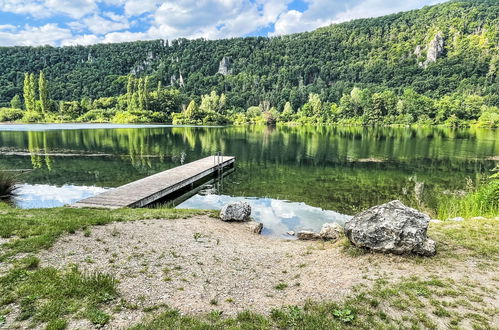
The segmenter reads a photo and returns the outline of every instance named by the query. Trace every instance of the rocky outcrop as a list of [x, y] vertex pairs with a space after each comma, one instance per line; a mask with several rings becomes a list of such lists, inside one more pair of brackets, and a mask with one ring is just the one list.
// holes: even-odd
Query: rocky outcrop
[[407, 207], [400, 201], [396, 200], [385, 204], [373, 207], [355, 216], [345, 223], [345, 234], [348, 238], [355, 246], [368, 249], [377, 252], [400, 254], [416, 254], [426, 256], [431, 256], [436, 253], [435, 244], [433, 240], [427, 238], [427, 229], [430, 221], [430, 217], [414, 209]]
[[438, 58], [439, 58], [443, 55], [444, 51], [444, 40], [443, 36], [441, 32], [438, 32], [435, 36], [430, 43], [428, 47], [426, 64], [436, 62]]
[[327, 223], [323, 225], [319, 234], [322, 239], [327, 240], [336, 240], [340, 238], [343, 233], [343, 227], [336, 223]]
[[225, 75], [223, 76], [232, 74], [232, 61], [230, 57], [228, 57], [224, 56], [220, 62], [219, 64], [219, 68], [218, 73], [223, 75]]
[[243, 201], [232, 203], [223, 206], [220, 212], [220, 217], [222, 221], [237, 221], [241, 222], [250, 220], [251, 211], [251, 207], [248, 203]]

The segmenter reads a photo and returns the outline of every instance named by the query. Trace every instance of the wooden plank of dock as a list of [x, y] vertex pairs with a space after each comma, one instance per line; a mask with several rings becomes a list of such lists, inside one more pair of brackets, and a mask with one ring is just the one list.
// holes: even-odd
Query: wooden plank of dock
[[158, 173], [105, 192], [89, 198], [84, 199], [72, 205], [74, 207], [83, 207], [108, 208], [112, 209], [126, 207], [142, 207], [152, 203], [178, 191], [208, 176], [217, 174], [219, 170], [232, 165], [235, 161], [235, 157], [229, 156], [211, 156], [183, 165]]

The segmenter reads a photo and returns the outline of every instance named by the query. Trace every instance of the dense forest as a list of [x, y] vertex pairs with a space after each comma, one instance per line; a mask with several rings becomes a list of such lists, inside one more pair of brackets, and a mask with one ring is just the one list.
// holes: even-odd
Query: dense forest
[[499, 3], [495, 0], [459, 0], [408, 12], [332, 25], [310, 32], [270, 38], [256, 37], [219, 40], [161, 40], [87, 46], [57, 47], [0, 47], [0, 107], [0, 120], [48, 121], [66, 120], [127, 122], [136, 121], [173, 121], [177, 123], [283, 122], [365, 124], [445, 124], [456, 126], [474, 123], [484, 126], [497, 126], [499, 122]]

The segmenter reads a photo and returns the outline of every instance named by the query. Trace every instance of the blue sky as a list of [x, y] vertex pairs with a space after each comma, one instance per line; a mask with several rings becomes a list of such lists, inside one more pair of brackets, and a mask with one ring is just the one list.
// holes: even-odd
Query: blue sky
[[198, 38], [215, 39], [244, 36], [273, 36], [312, 30], [316, 28], [357, 18], [375, 17], [443, 2], [443, 0], [257, 0], [0, 0], [0, 46], [23, 45], [51, 45], [55, 46], [76, 45], [155, 39]]

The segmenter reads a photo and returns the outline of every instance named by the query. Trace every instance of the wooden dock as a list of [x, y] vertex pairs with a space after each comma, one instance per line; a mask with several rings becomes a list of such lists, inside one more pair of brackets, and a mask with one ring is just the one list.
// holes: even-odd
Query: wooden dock
[[143, 207], [189, 187], [198, 181], [206, 178], [220, 175], [224, 168], [233, 166], [236, 157], [228, 156], [211, 156], [193, 162], [170, 169], [110, 190], [92, 197], [84, 199], [72, 205], [74, 207], [83, 207], [106, 208], [113, 209], [125, 207], [129, 207], [134, 208]]

